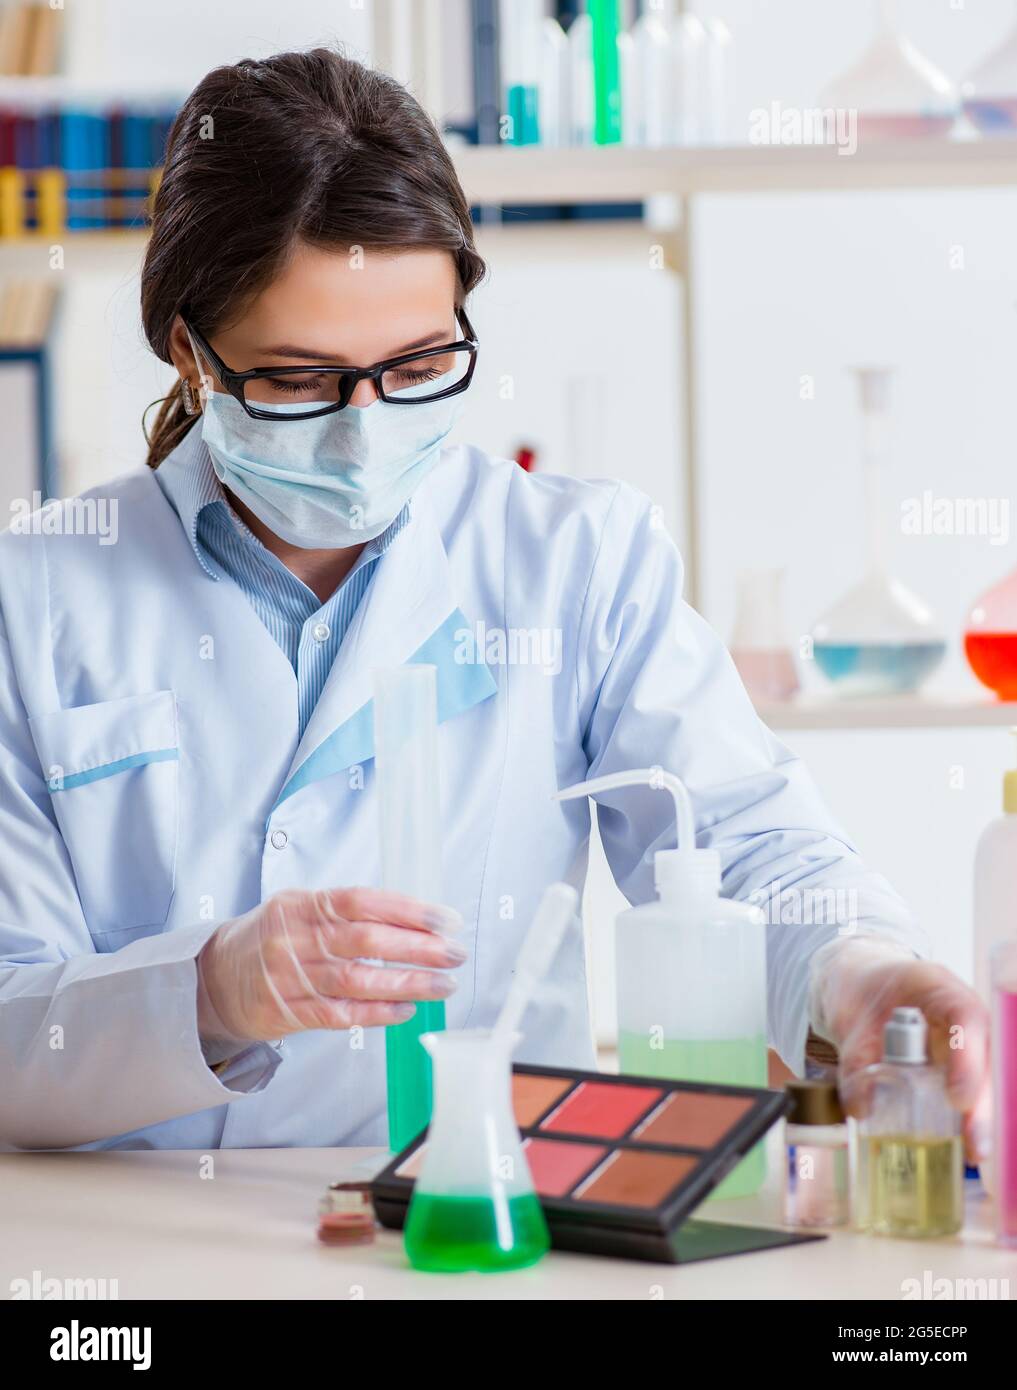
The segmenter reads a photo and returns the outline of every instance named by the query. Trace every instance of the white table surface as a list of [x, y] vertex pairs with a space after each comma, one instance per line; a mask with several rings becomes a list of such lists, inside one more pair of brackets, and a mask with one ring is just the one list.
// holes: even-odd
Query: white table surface
[[[1011, 1297], [1017, 1297], [1017, 1254], [993, 1244], [988, 1200], [970, 1199], [966, 1232], [948, 1241], [898, 1241], [841, 1230], [823, 1242], [702, 1262], [683, 1267], [552, 1252], [534, 1268], [509, 1274], [452, 1276], [421, 1274], [408, 1268], [399, 1233], [380, 1231], [373, 1245], [331, 1248], [316, 1240], [317, 1202], [329, 1182], [348, 1176], [372, 1151], [360, 1149], [264, 1149], [254, 1150], [0, 1154], [0, 1298], [11, 1298], [11, 1280], [40, 1278], [116, 1278], [120, 1299], [327, 1299], [444, 1298], [467, 1299], [900, 1299], [908, 1279], [1010, 1279]], [[769, 1187], [755, 1197], [709, 1204], [700, 1215], [754, 1224], [777, 1225], [776, 1150], [771, 1155]], [[201, 1177], [211, 1161], [214, 1177]]]

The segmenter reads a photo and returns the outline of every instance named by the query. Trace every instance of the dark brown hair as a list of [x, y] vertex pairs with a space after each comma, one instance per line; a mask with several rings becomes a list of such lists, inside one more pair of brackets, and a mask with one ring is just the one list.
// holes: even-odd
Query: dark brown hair
[[[141, 281], [142, 320], [148, 343], [159, 358], [170, 362], [169, 339], [175, 316], [184, 313], [207, 338], [242, 314], [245, 306], [278, 275], [297, 241], [339, 250], [357, 245], [382, 250], [411, 248], [446, 249], [455, 259], [460, 300], [482, 279], [486, 266], [475, 249], [468, 204], [438, 130], [414, 98], [394, 80], [324, 47], [220, 67], [207, 74], [186, 100], [171, 128]], [[148, 465], [156, 468], [197, 419], [184, 413], [179, 382], [161, 403], [149, 439]]]

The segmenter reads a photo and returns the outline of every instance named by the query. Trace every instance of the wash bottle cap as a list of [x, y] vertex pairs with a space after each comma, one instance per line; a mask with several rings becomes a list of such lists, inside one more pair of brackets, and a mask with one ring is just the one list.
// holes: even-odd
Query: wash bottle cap
[[[1017, 814], [1017, 769], [1011, 769], [1004, 774], [1003, 781], [1003, 809], [1006, 814]], [[1012, 735], [1017, 735], [1017, 727], [1011, 727], [1009, 731]]]
[[895, 1009], [884, 1030], [884, 1061], [911, 1064], [924, 1064], [927, 1060], [927, 1024], [922, 1010], [912, 1007], [901, 1007]]
[[553, 799], [563, 800], [629, 786], [645, 786], [670, 792], [674, 800], [678, 837], [678, 849], [657, 851], [654, 858], [655, 887], [659, 898], [693, 895], [719, 897], [721, 882], [721, 859], [717, 850], [695, 848], [695, 822], [689, 793], [683, 782], [676, 776], [658, 767], [623, 772], [594, 779], [575, 785], [557, 793]]

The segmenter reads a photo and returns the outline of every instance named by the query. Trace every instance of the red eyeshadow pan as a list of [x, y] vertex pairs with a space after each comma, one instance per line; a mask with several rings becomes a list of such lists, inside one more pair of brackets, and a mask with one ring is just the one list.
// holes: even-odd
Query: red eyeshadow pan
[[577, 1182], [602, 1161], [608, 1151], [604, 1146], [562, 1142], [553, 1140], [527, 1139], [523, 1146], [537, 1194], [548, 1197], [561, 1197], [570, 1192]]
[[582, 1082], [551, 1114], [540, 1127], [544, 1132], [565, 1133], [614, 1139], [623, 1136], [664, 1095], [661, 1089], [635, 1085]]

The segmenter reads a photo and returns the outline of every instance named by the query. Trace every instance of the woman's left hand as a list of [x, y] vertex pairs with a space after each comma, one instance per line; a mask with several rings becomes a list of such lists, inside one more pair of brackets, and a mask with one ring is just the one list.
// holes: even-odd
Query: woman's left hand
[[860, 1072], [882, 1059], [884, 1027], [896, 1007], [921, 1008], [929, 1027], [929, 1058], [945, 1067], [949, 1099], [964, 1114], [964, 1133], [968, 1162], [979, 1163], [989, 1154], [991, 1135], [991, 1088], [989, 1058], [990, 1023], [988, 1010], [976, 992], [943, 966], [916, 958], [892, 943], [869, 937], [845, 938], [820, 949], [813, 961], [810, 996], [813, 1028], [839, 1048], [841, 1094], [850, 1113], [864, 1113], [866, 1090]]

